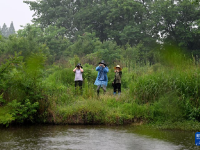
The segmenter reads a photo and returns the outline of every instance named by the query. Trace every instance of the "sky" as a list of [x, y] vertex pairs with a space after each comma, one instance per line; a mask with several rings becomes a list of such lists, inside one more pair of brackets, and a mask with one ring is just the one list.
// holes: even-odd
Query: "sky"
[[[0, 23], [1, 29], [4, 23], [9, 27], [12, 21], [13, 23], [15, 28], [15, 32], [16, 31], [24, 28], [20, 27], [21, 25], [24, 26], [28, 23], [32, 24], [31, 20], [33, 19], [32, 15], [34, 14], [34, 11], [32, 11], [29, 9], [29, 5], [28, 5], [24, 3], [23, 4], [23, 0], [0, 0]], [[30, 1], [34, 1], [36, 0], [32, 0]]]

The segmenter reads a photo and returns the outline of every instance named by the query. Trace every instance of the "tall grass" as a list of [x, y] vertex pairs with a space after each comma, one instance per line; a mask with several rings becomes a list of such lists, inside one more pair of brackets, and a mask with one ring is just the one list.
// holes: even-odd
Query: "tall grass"
[[141, 105], [144, 104], [151, 104], [154, 114], [153, 116], [154, 120], [170, 120], [170, 121], [186, 119], [192, 120], [196, 120], [200, 121], [200, 115], [199, 111], [200, 101], [199, 102], [200, 96], [200, 90], [199, 92], [200, 86], [199, 82], [200, 74], [200, 67], [195, 65], [192, 61], [179, 52], [172, 48], [168, 51], [166, 50], [162, 56], [162, 63], [151, 67], [147, 70], [152, 70], [144, 74], [136, 77], [130, 84], [130, 88], [129, 95], [134, 98], [137, 103]]
[[[183, 98], [187, 98], [189, 97], [195, 100], [199, 99], [200, 95], [199, 90], [200, 86], [199, 81], [200, 73], [200, 69], [198, 70], [194, 68], [192, 68], [189, 70], [182, 71], [176, 70], [170, 70], [166, 69], [166, 70], [159, 72], [155, 72], [151, 74], [146, 75], [139, 77], [135, 81], [131, 83], [131, 87], [130, 92], [136, 96], [140, 101], [141, 103], [154, 102], [154, 101], [159, 99], [163, 94], [172, 92], [176, 92], [177, 95]], [[195, 105], [198, 106], [197, 102]]]

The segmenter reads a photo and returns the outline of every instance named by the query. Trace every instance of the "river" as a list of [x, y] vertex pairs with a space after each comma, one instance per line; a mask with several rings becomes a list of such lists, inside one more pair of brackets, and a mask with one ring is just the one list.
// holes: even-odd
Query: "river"
[[192, 150], [199, 149], [199, 146], [195, 146], [195, 132], [187, 131], [165, 130], [152, 129], [150, 128], [139, 126], [85, 126], [53, 125], [35, 125], [33, 126], [18, 126], [6, 128], [0, 128], [0, 150]]

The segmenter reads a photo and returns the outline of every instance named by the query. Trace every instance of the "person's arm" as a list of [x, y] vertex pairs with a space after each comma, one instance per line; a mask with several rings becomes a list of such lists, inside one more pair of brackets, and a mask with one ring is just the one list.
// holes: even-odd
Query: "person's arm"
[[96, 71], [99, 71], [100, 70], [100, 66], [97, 66], [96, 69]]
[[104, 70], [102, 70], [106, 73], [110, 71], [109, 70], [108, 67], [104, 67]]
[[73, 68], [73, 72], [76, 72], [77, 66], [74, 70]]
[[122, 71], [119, 72], [120, 78], [122, 75]]
[[80, 69], [80, 70], [83, 74], [84, 70], [81, 68]]

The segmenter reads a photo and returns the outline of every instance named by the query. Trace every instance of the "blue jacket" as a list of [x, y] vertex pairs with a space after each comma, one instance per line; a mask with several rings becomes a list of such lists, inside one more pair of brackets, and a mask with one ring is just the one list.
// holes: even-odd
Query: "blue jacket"
[[98, 70], [98, 74], [96, 79], [94, 85], [103, 85], [107, 86], [108, 80], [107, 74], [109, 71], [108, 67], [103, 67], [97, 66], [96, 69], [97, 72]]

